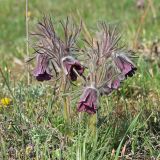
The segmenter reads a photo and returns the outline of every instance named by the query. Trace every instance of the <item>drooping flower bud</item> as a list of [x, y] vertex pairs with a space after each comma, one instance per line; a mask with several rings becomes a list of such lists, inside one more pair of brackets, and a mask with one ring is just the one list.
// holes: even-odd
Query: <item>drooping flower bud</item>
[[36, 78], [38, 81], [50, 80], [52, 77], [51, 72], [49, 66], [49, 57], [45, 54], [37, 54], [37, 65], [35, 69], [33, 70], [33, 74]]
[[114, 61], [117, 67], [121, 72], [124, 76], [125, 74], [125, 77], [129, 77], [127, 76], [132, 77], [135, 73], [135, 72], [137, 69], [134, 64], [129, 57], [128, 57], [124, 54], [117, 54], [114, 59]]
[[90, 114], [95, 114], [97, 110], [98, 106], [98, 92], [95, 88], [91, 87], [86, 87], [84, 90], [79, 102], [78, 103], [78, 112], [82, 112], [82, 111], [86, 112]]

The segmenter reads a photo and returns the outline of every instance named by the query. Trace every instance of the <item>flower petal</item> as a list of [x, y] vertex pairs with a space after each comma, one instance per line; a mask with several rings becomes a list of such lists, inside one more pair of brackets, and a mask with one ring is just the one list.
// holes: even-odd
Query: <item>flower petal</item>
[[50, 80], [52, 77], [49, 67], [49, 57], [47, 55], [43, 54], [38, 54], [37, 57], [37, 65], [35, 69], [33, 70], [33, 74], [36, 78], [38, 81]]
[[96, 113], [97, 108], [97, 104], [98, 94], [96, 89], [95, 88], [87, 87], [84, 91], [82, 95], [78, 104], [78, 109], [77, 107], [78, 112], [82, 112], [82, 111], [86, 112], [90, 114], [92, 114]]
[[62, 61], [63, 69], [66, 75], [68, 75], [71, 80], [73, 81], [77, 80], [77, 75], [78, 77], [77, 72], [80, 76], [82, 75], [84, 71], [84, 67], [79, 63], [80, 62], [76, 60], [72, 57], [68, 56], [69, 57], [64, 57]]

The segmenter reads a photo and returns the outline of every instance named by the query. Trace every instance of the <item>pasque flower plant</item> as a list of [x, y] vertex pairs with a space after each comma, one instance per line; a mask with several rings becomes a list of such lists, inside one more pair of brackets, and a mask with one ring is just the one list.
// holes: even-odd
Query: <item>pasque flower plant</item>
[[[100, 96], [107, 95], [118, 89], [123, 81], [128, 77], [132, 77], [137, 69], [133, 61], [134, 56], [131, 55], [131, 51], [127, 50], [125, 46], [121, 44], [121, 36], [118, 31], [117, 27], [107, 24], [103, 22], [99, 23], [98, 31], [94, 38], [88, 40], [84, 38], [84, 44], [82, 49], [77, 48], [77, 41], [79, 37], [82, 26], [82, 22], [80, 26], [70, 25], [68, 17], [65, 23], [60, 23], [63, 30], [64, 38], [60, 37], [56, 31], [54, 26], [50, 18], [44, 17], [43, 21], [38, 23], [38, 32], [31, 34], [38, 38], [34, 47], [36, 54], [36, 59], [37, 63], [36, 67], [33, 71], [33, 75], [35, 76], [38, 81], [50, 80], [51, 78], [60, 77], [66, 77], [70, 81], [76, 81], [78, 76], [82, 76], [84, 81], [82, 94], [78, 102], [77, 107], [77, 112], [86, 112], [90, 114], [95, 114], [99, 107], [99, 100]], [[82, 64], [76, 57], [76, 53], [80, 53], [81, 51], [85, 64], [85, 68]], [[83, 74], [85, 69], [87, 70], [87, 75]]]
[[72, 24], [72, 28], [69, 28], [70, 25], [68, 17], [65, 23], [61, 22], [59, 23], [61, 24], [64, 36], [64, 39], [59, 36], [58, 35], [55, 30], [55, 28], [52, 22], [51, 18], [45, 17], [44, 17], [42, 22], [38, 22], [38, 31], [34, 33], [32, 33], [33, 36], [37, 38], [36, 45], [35, 43], [34, 48], [36, 52], [37, 61], [37, 65], [33, 72], [33, 74], [36, 78], [37, 80], [41, 81], [45, 80], [49, 80], [54, 76], [56, 76], [61, 75], [59, 76], [65, 75], [69, 80], [74, 81], [76, 80], [78, 75], [76, 74], [82, 75], [84, 71], [84, 67], [74, 56], [77, 51], [76, 44], [76, 42], [79, 36], [79, 34], [81, 30], [81, 25], [78, 27]]
[[88, 64], [89, 72], [88, 81], [86, 87], [85, 87], [81, 97], [78, 104], [78, 110], [79, 112], [84, 111], [89, 113], [90, 114], [96, 113], [98, 106], [99, 97], [105, 94], [106, 95], [119, 88], [122, 81], [124, 81], [129, 75], [129, 77], [133, 76], [136, 70], [135, 64], [132, 62], [130, 53], [123, 47], [121, 47], [120, 42], [121, 36], [119, 35], [116, 27], [111, 27], [110, 25], [106, 25], [103, 21], [100, 25], [100, 29], [98, 33], [98, 37], [94, 38], [89, 42], [90, 41], [85, 40], [86, 44], [85, 51], [84, 51], [90, 60]]

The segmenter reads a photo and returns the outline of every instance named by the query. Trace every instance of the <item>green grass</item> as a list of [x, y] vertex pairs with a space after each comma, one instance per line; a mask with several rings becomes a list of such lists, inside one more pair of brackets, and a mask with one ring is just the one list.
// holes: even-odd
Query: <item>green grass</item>
[[[10, 97], [13, 101], [10, 106], [0, 110], [0, 159], [7, 159], [11, 158], [20, 160], [27, 159], [46, 160], [50, 159], [83, 160], [116, 160], [121, 155], [122, 149], [126, 145], [125, 156], [119, 159], [128, 159], [129, 156], [133, 159], [152, 159], [150, 158], [160, 159], [160, 77], [159, 64], [158, 60], [154, 62], [145, 59], [137, 52], [140, 57], [137, 62], [138, 70], [135, 77], [127, 80], [118, 91], [107, 97], [101, 97], [98, 122], [95, 126], [96, 117], [83, 113], [80, 118], [76, 110], [76, 103], [78, 98], [74, 98], [74, 93], [71, 98], [71, 120], [69, 123], [63, 115], [63, 104], [61, 100], [56, 101], [54, 97], [54, 85], [46, 83], [38, 83], [34, 81], [30, 87], [26, 86], [26, 79], [25, 66], [16, 64], [14, 59], [17, 58], [23, 62], [26, 56], [25, 27], [25, 1], [0, 0], [0, 57], [0, 67], [3, 71], [5, 78], [0, 75], [0, 99], [4, 97]], [[42, 18], [43, 14], [51, 14], [55, 21], [66, 18], [67, 15], [79, 20], [79, 14], [84, 20], [87, 26], [92, 32], [96, 27], [96, 21], [103, 20], [113, 23], [119, 23], [122, 29], [123, 37], [130, 47], [132, 47], [134, 38], [139, 24], [142, 13], [135, 6], [134, 1], [124, 0], [118, 1], [108, 0], [104, 1], [94, 0], [70, 0], [66, 1], [62, 0], [49, 0], [43, 1], [35, 0], [29, 2], [29, 9], [31, 16], [29, 22], [29, 31], [33, 30], [38, 20]], [[147, 43], [153, 41], [160, 36], [160, 32], [159, 28], [160, 24], [158, 20], [160, 13], [158, 9], [160, 5], [157, 0], [154, 5], [157, 16], [156, 20], [153, 19], [152, 12], [148, 12], [147, 16], [144, 22], [142, 31], [139, 36], [139, 43]]]

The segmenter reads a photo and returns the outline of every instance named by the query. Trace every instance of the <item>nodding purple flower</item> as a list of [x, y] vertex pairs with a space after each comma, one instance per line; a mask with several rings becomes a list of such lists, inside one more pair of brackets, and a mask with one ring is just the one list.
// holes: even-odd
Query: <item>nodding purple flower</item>
[[92, 87], [86, 87], [82, 95], [78, 104], [78, 112], [82, 112], [82, 111], [86, 112], [90, 114], [95, 114], [97, 109], [98, 103], [98, 90], [97, 92], [96, 88]]
[[128, 76], [131, 77], [135, 74], [135, 72], [137, 69], [134, 64], [129, 58], [130, 57], [125, 56], [127, 55], [122, 54], [118, 54], [118, 56], [117, 54], [114, 60], [117, 67], [121, 72], [124, 76], [125, 74], [126, 79]]
[[81, 65], [79, 61], [74, 59], [73, 57], [69, 56], [62, 58], [62, 65], [64, 72], [69, 78], [70, 79], [73, 81], [76, 81], [77, 80], [77, 76], [80, 75], [80, 77], [83, 73], [85, 68], [83, 68], [85, 67]]
[[120, 85], [120, 79], [117, 77], [116, 79], [112, 80], [108, 83], [108, 87], [112, 89], [118, 89]]
[[121, 81], [122, 81], [120, 77], [115, 77], [117, 78], [113, 80], [109, 80], [111, 81], [107, 83], [101, 88], [100, 89], [100, 94], [103, 95], [105, 94], [106, 95], [110, 94], [112, 91], [117, 90], [120, 86]]
[[36, 78], [38, 81], [50, 80], [52, 77], [51, 72], [49, 68], [49, 57], [47, 55], [43, 54], [37, 54], [37, 65], [35, 69], [33, 70], [33, 74]]

